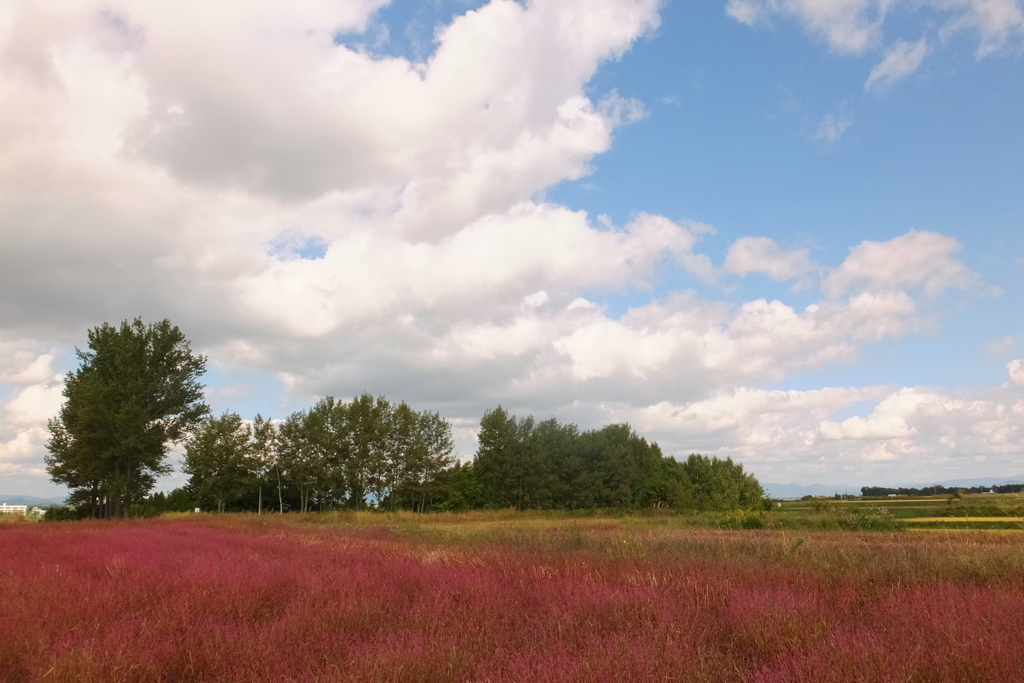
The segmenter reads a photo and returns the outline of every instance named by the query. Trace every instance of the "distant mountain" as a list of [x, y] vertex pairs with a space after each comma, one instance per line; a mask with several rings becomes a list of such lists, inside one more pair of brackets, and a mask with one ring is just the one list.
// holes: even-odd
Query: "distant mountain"
[[799, 498], [807, 495], [818, 496], [830, 496], [838, 493], [842, 494], [847, 493], [854, 495], [860, 495], [860, 488], [843, 484], [837, 485], [825, 485], [815, 484], [809, 485], [785, 484], [761, 482], [762, 487], [770, 498], [784, 499], [789, 498]]
[[1012, 477], [990, 477], [957, 479], [947, 480], [939, 482], [915, 483], [907, 484], [905, 483], [896, 485], [896, 487], [915, 488], [922, 488], [928, 486], [939, 485], [946, 487], [962, 487], [967, 488], [981, 486], [988, 486], [1012, 484], [1024, 484], [1024, 475], [1019, 475]]
[[44, 498], [22, 495], [10, 495], [0, 494], [0, 503], [11, 505], [18, 505], [39, 506], [41, 507], [58, 504], [63, 504], [65, 497]]

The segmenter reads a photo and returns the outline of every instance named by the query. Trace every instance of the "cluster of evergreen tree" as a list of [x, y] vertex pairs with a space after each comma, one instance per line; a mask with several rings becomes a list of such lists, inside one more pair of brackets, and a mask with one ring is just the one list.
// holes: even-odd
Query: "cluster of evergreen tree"
[[958, 493], [974, 494], [991, 492], [996, 493], [1020, 493], [1024, 488], [1024, 484], [1007, 484], [1003, 485], [964, 487], [946, 487], [939, 485], [920, 488], [913, 488], [901, 487], [897, 488], [877, 487], [861, 487], [861, 495], [865, 497], [885, 497], [890, 495], [913, 496], [954, 495]]
[[695, 510], [719, 510], [760, 507], [764, 495], [758, 481], [735, 462], [693, 454], [684, 463], [662, 455], [659, 445], [647, 442], [624, 423], [582, 432], [574, 424], [561, 424], [554, 419], [538, 422], [532, 417], [516, 418], [500, 407], [486, 413], [481, 421], [478, 452], [471, 463], [454, 467], [447, 480], [449, 492], [443, 504], [444, 509], [496, 508], [513, 507], [520, 509], [665, 508]]

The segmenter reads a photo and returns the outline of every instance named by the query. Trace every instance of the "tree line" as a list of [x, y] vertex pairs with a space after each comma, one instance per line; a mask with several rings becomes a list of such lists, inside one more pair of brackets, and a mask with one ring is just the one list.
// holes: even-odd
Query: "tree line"
[[892, 488], [872, 486], [861, 487], [861, 495], [865, 497], [885, 497], [890, 495], [909, 496], [925, 496], [944, 495], [992, 493], [1020, 493], [1024, 488], [1024, 484], [1008, 484], [1004, 485], [966, 487], [946, 487], [939, 485], [920, 488], [904, 487]]
[[624, 423], [587, 431], [551, 419], [538, 422], [531, 416], [517, 418], [499, 406], [483, 415], [476, 457], [465, 463], [454, 460], [450, 424], [436, 413], [418, 413], [404, 404], [364, 395], [348, 403], [328, 396], [306, 411], [296, 412], [279, 425], [259, 416], [249, 425], [233, 412], [205, 421], [186, 447], [184, 471], [191, 476], [185, 492], [204, 509], [263, 511], [270, 492], [279, 511], [377, 508], [382, 510], [461, 511], [476, 509], [627, 509], [726, 510], [761, 507], [764, 494], [759, 484], [739, 463], [695, 454], [682, 462], [663, 456], [657, 444], [646, 441]]
[[198, 503], [221, 510], [242, 507], [261, 511], [268, 499], [283, 513], [287, 497], [288, 509], [307, 510], [380, 508], [424, 511], [433, 500], [437, 479], [452, 463], [453, 442], [450, 424], [436, 412], [417, 412], [403, 402], [397, 404], [365, 394], [349, 402], [326, 397], [307, 410], [296, 412], [279, 424], [257, 415], [250, 425], [231, 412], [203, 421], [186, 444], [183, 471], [191, 476], [186, 489]]
[[472, 463], [463, 466], [453, 479], [447, 506], [458, 509], [485, 506], [548, 509], [611, 508], [625, 509], [662, 508], [701, 510], [760, 507], [764, 494], [758, 482], [736, 462], [692, 454], [684, 463], [663, 455], [657, 443], [647, 441], [625, 424], [612, 424], [599, 429], [581, 432], [575, 424], [561, 424], [554, 418], [538, 422], [531, 416], [516, 418], [500, 407], [485, 413], [481, 421], [478, 450]]
[[[663, 455], [658, 445], [641, 437], [624, 423], [582, 432], [576, 425], [510, 415], [502, 406], [486, 412], [481, 421], [478, 452], [470, 462], [457, 462], [450, 423], [438, 414], [365, 394], [348, 401], [328, 397], [277, 422], [259, 415], [249, 422], [233, 411], [211, 416], [198, 380], [205, 371], [206, 358], [192, 353], [182, 333], [167, 321], [147, 326], [138, 319], [117, 328], [105, 324], [89, 331], [89, 351], [79, 351], [80, 368], [66, 377], [61, 413], [50, 421], [47, 466], [53, 480], [71, 488], [70, 502], [80, 515], [109, 518], [199, 507], [203, 510], [277, 512], [368, 508], [422, 512], [507, 508], [527, 509], [660, 508], [683, 510], [722, 510], [760, 507], [765, 496], [757, 480], [734, 461], [694, 454], [682, 462]], [[170, 470], [165, 458], [174, 444], [184, 444], [183, 471], [191, 477], [184, 489], [150, 495], [158, 477]]]

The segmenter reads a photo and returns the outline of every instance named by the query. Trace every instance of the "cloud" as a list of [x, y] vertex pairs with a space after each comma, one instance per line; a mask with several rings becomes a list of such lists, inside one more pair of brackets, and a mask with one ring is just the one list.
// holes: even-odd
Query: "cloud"
[[892, 46], [878, 65], [872, 69], [864, 87], [868, 91], [885, 89], [913, 73], [921, 64], [929, 49], [926, 39], [923, 38], [914, 43], [899, 41]]
[[519, 377], [511, 378], [503, 391], [534, 400], [567, 396], [575, 392], [641, 403], [661, 400], [664, 396], [694, 398], [722, 387], [766, 380], [779, 380], [796, 371], [819, 368], [827, 363], [855, 361], [862, 345], [912, 332], [919, 325], [913, 300], [905, 294], [862, 294], [843, 302], [828, 302], [799, 311], [779, 301], [755, 300], [736, 306], [701, 299], [691, 292], [673, 294], [665, 300], [634, 308], [615, 320], [598, 309], [570, 305], [545, 312], [524, 310], [505, 322], [466, 322], [456, 325], [437, 344], [430, 356], [432, 366], [457, 368], [505, 356], [524, 364]]
[[1018, 359], [1010, 362], [1006, 367], [1009, 375], [1010, 383], [1014, 386], [1024, 386], [1024, 359]]
[[27, 367], [19, 372], [0, 376], [0, 381], [17, 384], [32, 383], [42, 382], [54, 378], [54, 372], [52, 368], [53, 355], [49, 354], [41, 355]]
[[837, 2], [816, 2], [812, 0], [729, 0], [726, 10], [729, 15], [745, 24], [751, 25], [777, 14], [794, 17], [811, 33], [827, 41], [835, 51], [846, 54], [862, 54], [879, 40], [881, 25], [892, 3], [885, 0], [841, 0]]
[[1019, 48], [1024, 36], [1024, 10], [1018, 0], [949, 0], [944, 6], [951, 8], [960, 8], [960, 14], [945, 24], [940, 33], [945, 37], [963, 30], [972, 30], [980, 36], [980, 42], [975, 55], [980, 59], [1002, 50], [1009, 44], [1016, 43]]
[[[764, 480], [814, 482], [824, 472], [833, 480], [845, 477], [860, 484], [914, 480], [939, 480], [961, 475], [965, 468], [984, 467], [986, 472], [1013, 474], [1018, 471], [1020, 453], [1024, 451], [1024, 403], [1001, 388], [956, 396], [925, 388], [898, 388], [878, 386], [859, 388], [829, 388], [807, 391], [774, 391], [740, 388], [687, 404], [659, 403], [642, 409], [608, 405], [607, 416], [627, 420], [646, 433], [658, 435], [660, 444], [671, 452], [707, 452], [739, 458]], [[873, 406], [864, 418], [858, 415], [838, 420], [832, 416], [864, 405]]]
[[9, 338], [0, 330], [0, 383], [20, 385], [37, 383], [53, 379], [55, 375], [53, 366], [56, 350], [52, 344], [45, 344], [25, 338]]
[[47, 420], [57, 415], [62, 401], [62, 376], [54, 374], [51, 365], [54, 356], [43, 353], [19, 372], [0, 375], [0, 381], [21, 386], [4, 399], [0, 399], [0, 475], [13, 478], [23, 477], [40, 478], [45, 474], [42, 461], [42, 453], [49, 435], [45, 427]]
[[438, 243], [415, 243], [371, 232], [359, 232], [335, 241], [323, 259], [282, 261], [267, 259], [259, 272], [236, 279], [236, 297], [248, 313], [262, 319], [273, 320], [300, 336], [317, 336], [352, 325], [381, 320], [408, 310], [457, 317], [496, 311], [495, 306], [508, 306], [543, 289], [553, 298], [557, 293], [575, 298], [580, 289], [607, 291], [628, 286], [644, 286], [662, 254], [671, 255], [681, 267], [703, 280], [713, 279], [716, 271], [708, 258], [692, 251], [706, 227], [692, 223], [675, 223], [661, 217], [642, 214], [621, 230], [598, 230], [589, 224], [586, 214], [550, 205], [525, 202], [502, 214], [490, 215], [464, 227], [459, 233]]
[[[437, 235], [491, 211], [504, 209], [559, 181], [588, 174], [588, 160], [609, 147], [613, 128], [643, 116], [643, 105], [610, 93], [595, 105], [582, 90], [601, 62], [621, 56], [638, 36], [658, 26], [656, 0], [537, 1], [525, 6], [510, 0], [498, 0], [461, 16], [439, 32], [437, 49], [425, 64], [371, 56], [334, 43], [335, 33], [359, 30], [380, 2], [303, 2], [291, 8], [233, 3], [221, 13], [194, 2], [171, 12], [155, 3], [123, 1], [52, 7], [21, 3], [11, 32], [20, 37], [8, 54], [11, 97], [47, 114], [18, 121], [40, 141], [63, 140], [60, 151], [91, 159], [121, 157], [156, 166], [193, 190], [234, 188], [289, 202], [372, 187], [389, 206], [391, 227], [408, 233]], [[108, 35], [121, 30], [139, 38], [113, 41]], [[37, 45], [51, 45], [49, 54], [34, 51]]]
[[853, 122], [851, 115], [840, 113], [829, 113], [824, 116], [811, 138], [825, 147], [830, 147], [836, 142], [843, 137]]
[[960, 244], [953, 238], [936, 233], [912, 230], [904, 235], [885, 242], [866, 241], [853, 248], [845, 261], [826, 276], [822, 288], [829, 297], [836, 297], [856, 286], [864, 286], [870, 291], [884, 291], [910, 287], [921, 287], [929, 296], [937, 296], [950, 287], [965, 289], [980, 285], [980, 277], [952, 256], [960, 249]]
[[54, 381], [30, 386], [22, 390], [5, 403], [6, 418], [7, 424], [16, 426], [29, 425], [39, 425], [58, 413], [62, 400], [62, 385]]
[[922, 394], [910, 389], [905, 389], [883, 400], [866, 419], [856, 415], [842, 422], [823, 421], [819, 427], [823, 437], [830, 440], [894, 439], [908, 437], [917, 433], [916, 429], [908, 424], [907, 418], [916, 412], [922, 404], [939, 400], [939, 396], [932, 394]]
[[1011, 352], [1016, 348], [1017, 340], [1012, 336], [1008, 335], [989, 344], [987, 348], [988, 355], [998, 355]]
[[[54, 367], [99, 321], [170, 318], [221, 371], [246, 374], [244, 381], [224, 380], [209, 395], [226, 402], [261, 393], [260, 382], [284, 387], [275, 418], [324, 394], [380, 393], [449, 415], [466, 436], [484, 409], [496, 405], [598, 424], [611, 406], [640, 417], [654, 405], [691, 406], [699, 423], [703, 403], [730, 391], [762, 404], [766, 421], [750, 439], [769, 437], [773, 405], [804, 406], [819, 442], [821, 421], [846, 422], [816, 403], [877, 395], [875, 389], [766, 399], [747, 388], [856, 358], [866, 345], [916, 332], [927, 324], [918, 300], [979, 280], [956, 256], [957, 241], [934, 233], [912, 232], [888, 242], [864, 242], [827, 276], [822, 294], [798, 306], [779, 300], [723, 301], [687, 288], [717, 283], [723, 272], [798, 281], [814, 272], [807, 250], [784, 251], [767, 237], [745, 237], [732, 244], [720, 272], [700, 248], [715, 232], [705, 224], [642, 213], [621, 226], [541, 199], [545, 188], [589, 173], [593, 158], [611, 147], [616, 129], [644, 116], [644, 105], [613, 93], [591, 93], [593, 75], [659, 24], [657, 0], [494, 0], [439, 29], [435, 51], [420, 63], [339, 45], [335, 36], [365, 28], [382, 2], [221, 3], [85, 0], [78, 3], [19, 3], [4, 29], [9, 37], [0, 61], [0, 160], [0, 334], [0, 467], [10, 476], [40, 477], [46, 418], [55, 414], [61, 397]], [[666, 272], [675, 284], [671, 293], [653, 289]]]
[[809, 257], [809, 250], [803, 249], [785, 252], [770, 238], [762, 237], [744, 237], [733, 243], [730, 247], [723, 265], [723, 270], [742, 276], [754, 272], [762, 273], [776, 280], [783, 281], [801, 277], [809, 273], [814, 267]]
[[[1018, 48], [1024, 44], [1024, 10], [1018, 0], [729, 0], [725, 11], [738, 22], [753, 26], [779, 16], [795, 20], [811, 35], [825, 42], [834, 52], [845, 55], [862, 55], [880, 48], [886, 28], [898, 23], [890, 17], [898, 16], [900, 24], [905, 24], [907, 15], [911, 17], [927, 13], [920, 23], [920, 27], [929, 31], [937, 30], [940, 44], [956, 32], [969, 31], [977, 35], [978, 45], [975, 55], [979, 59], [1009, 48]], [[915, 71], [929, 50], [927, 37], [914, 42], [899, 39], [891, 46], [881, 62], [872, 71], [865, 85], [866, 91], [887, 87]]]

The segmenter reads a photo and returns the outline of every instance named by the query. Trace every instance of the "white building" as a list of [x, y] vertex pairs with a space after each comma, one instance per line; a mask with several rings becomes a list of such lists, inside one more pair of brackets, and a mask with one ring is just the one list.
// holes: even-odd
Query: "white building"
[[17, 514], [26, 515], [27, 511], [27, 505], [9, 505], [0, 503], [0, 514]]

